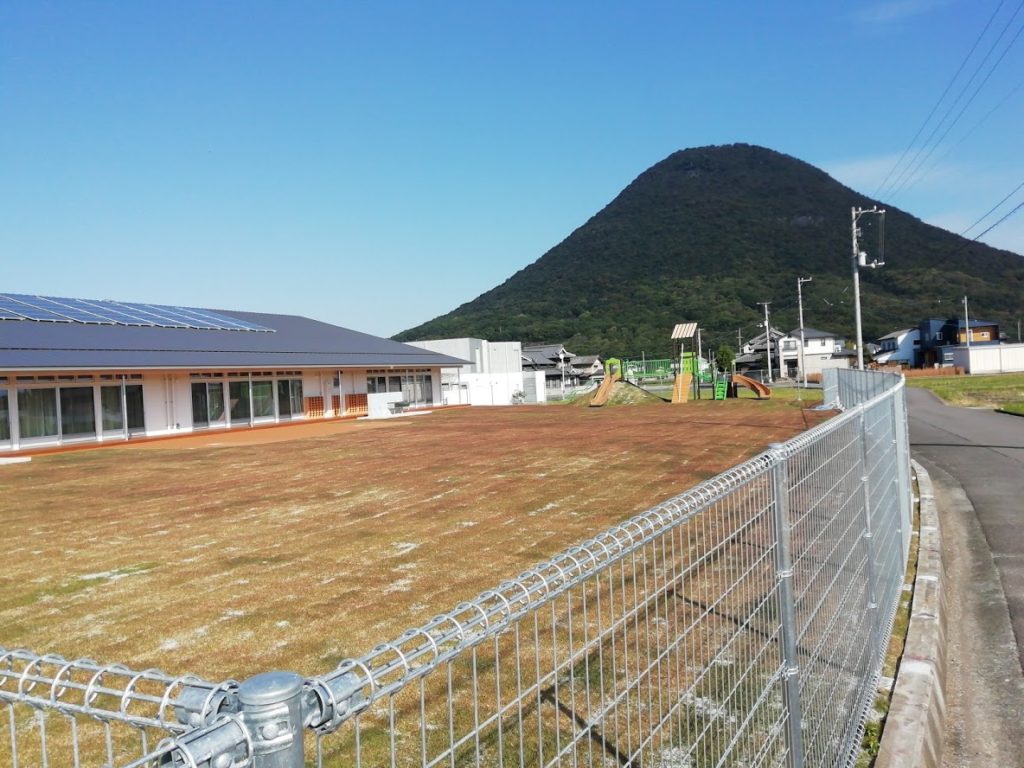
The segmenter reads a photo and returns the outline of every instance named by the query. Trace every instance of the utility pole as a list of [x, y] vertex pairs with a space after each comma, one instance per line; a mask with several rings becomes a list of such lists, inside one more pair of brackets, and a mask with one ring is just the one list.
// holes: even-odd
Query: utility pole
[[876, 268], [884, 265], [884, 261], [875, 260], [867, 264], [867, 253], [860, 250], [858, 241], [861, 231], [856, 224], [862, 215], [873, 214], [882, 216], [884, 221], [885, 210], [874, 206], [868, 209], [851, 208], [852, 260], [852, 270], [854, 290], [855, 318], [857, 341], [858, 370], [864, 370], [863, 341], [860, 296], [859, 267], [865, 267]]
[[965, 331], [966, 345], [969, 350], [970, 347], [970, 331], [968, 311], [968, 300], [966, 294], [963, 299], [964, 309], [965, 327]]
[[738, 328], [737, 331], [737, 346], [736, 355], [740, 354], [742, 351], [742, 329]]
[[769, 316], [769, 307], [771, 302], [757, 302], [764, 306], [765, 319], [764, 324], [766, 340], [766, 344], [768, 367], [768, 384], [773, 382], [772, 368], [771, 351], [770, 325]]
[[805, 345], [803, 312], [802, 301], [802, 284], [811, 282], [813, 277], [802, 278], [798, 277], [797, 283], [798, 291], [799, 320], [800, 330], [800, 370], [803, 381], [803, 387], [807, 389], [807, 376], [805, 368], [805, 356], [804, 349]]

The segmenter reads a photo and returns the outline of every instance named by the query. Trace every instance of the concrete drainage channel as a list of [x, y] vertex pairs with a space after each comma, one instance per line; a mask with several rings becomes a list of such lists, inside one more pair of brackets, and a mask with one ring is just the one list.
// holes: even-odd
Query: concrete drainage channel
[[941, 766], [944, 740], [945, 696], [947, 669], [946, 642], [946, 600], [939, 523], [931, 479], [926, 470], [916, 460], [913, 465], [917, 477], [920, 500], [920, 526], [918, 564], [906, 641], [874, 768], [937, 768]]

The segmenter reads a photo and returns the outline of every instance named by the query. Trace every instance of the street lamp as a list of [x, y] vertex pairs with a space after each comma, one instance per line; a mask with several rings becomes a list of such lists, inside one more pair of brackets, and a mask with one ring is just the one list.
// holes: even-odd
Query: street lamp
[[884, 265], [884, 253], [881, 260], [874, 260], [867, 264], [867, 253], [859, 249], [858, 239], [861, 232], [857, 225], [861, 216], [869, 214], [880, 215], [884, 224], [884, 218], [885, 210], [874, 206], [869, 209], [851, 208], [852, 258], [852, 274], [853, 278], [858, 366], [858, 370], [864, 370], [863, 342], [860, 297], [859, 267], [865, 267], [876, 268]]

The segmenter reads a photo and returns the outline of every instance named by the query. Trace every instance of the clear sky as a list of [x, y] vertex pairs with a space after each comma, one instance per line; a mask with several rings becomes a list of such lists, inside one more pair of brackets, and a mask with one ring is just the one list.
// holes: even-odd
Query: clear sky
[[[951, 103], [947, 126], [967, 106], [937, 151], [920, 153], [920, 179], [882, 200], [956, 232], [962, 231], [1024, 180], [1024, 38], [1024, 0], [958, 0], [677, 2], [481, 2], [58, 2], [5, 0], [0, 12], [0, 291], [295, 313], [381, 335], [391, 335], [469, 301], [532, 262], [596, 213], [641, 172], [677, 149], [738, 141], [764, 145], [818, 165], [858, 191], [873, 195], [919, 129], [991, 17], [995, 19], [918, 142], [920, 146]], [[983, 241], [1024, 254], [1023, 211], [984, 237]], [[1024, 200], [1023, 190], [969, 237]]]

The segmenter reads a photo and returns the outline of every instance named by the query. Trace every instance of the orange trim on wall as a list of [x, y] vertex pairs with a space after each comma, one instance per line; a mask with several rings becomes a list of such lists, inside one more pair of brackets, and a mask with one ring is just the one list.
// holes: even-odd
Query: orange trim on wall
[[349, 415], [354, 414], [368, 414], [368, 403], [367, 394], [363, 393], [359, 394], [345, 394], [345, 413]]
[[320, 396], [305, 397], [305, 414], [307, 418], [324, 418], [324, 398]]

